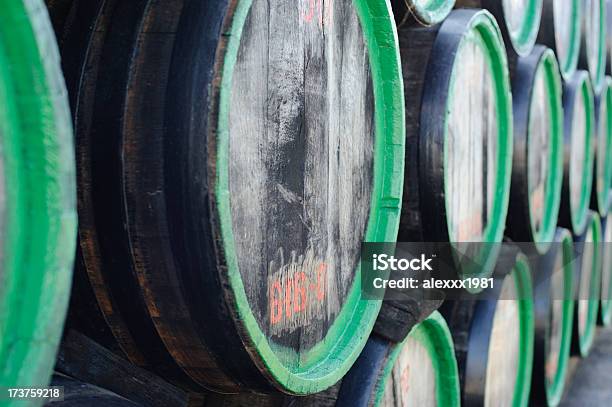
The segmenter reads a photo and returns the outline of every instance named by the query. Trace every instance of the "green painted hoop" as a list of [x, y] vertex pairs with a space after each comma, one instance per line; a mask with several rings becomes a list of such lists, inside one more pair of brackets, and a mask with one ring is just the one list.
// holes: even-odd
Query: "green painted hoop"
[[[609, 192], [609, 186], [612, 182], [612, 77], [606, 75], [601, 91], [600, 98], [600, 103], [605, 105], [605, 113], [607, 120], [605, 139], [605, 143], [606, 147], [605, 151], [600, 148], [601, 139], [602, 135], [597, 130], [597, 140], [595, 178], [594, 192], [596, 197], [599, 214], [603, 217], [607, 215], [609, 207], [611, 203], [612, 197]], [[604, 160], [604, 169], [603, 174], [600, 174], [598, 168], [600, 164], [599, 161], [602, 157]], [[601, 110], [598, 114], [601, 121]]]
[[561, 400], [565, 386], [571, 346], [572, 332], [574, 312], [573, 285], [574, 274], [573, 265], [573, 240], [570, 231], [562, 228], [558, 239], [561, 243], [561, 247], [563, 259], [564, 291], [563, 310], [562, 335], [561, 344], [558, 362], [558, 368], [553, 381], [551, 382], [546, 381], [545, 391], [547, 400], [549, 406], [555, 406], [559, 404]]
[[[607, 23], [606, 12], [607, 8], [606, 4], [606, 0], [592, 0], [598, 2], [600, 7], [599, 20], [599, 24], [600, 28], [598, 37], [597, 58], [597, 65], [594, 70], [587, 64], [593, 88], [595, 93], [599, 93], [604, 83], [605, 74], [607, 61], [606, 62], [607, 50], [607, 42], [606, 35]], [[587, 14], [583, 13], [583, 17]], [[586, 37], [582, 40], [586, 41]], [[582, 44], [585, 46], [586, 42]], [[585, 49], [585, 55], [587, 55]]]
[[572, 5], [572, 11], [570, 41], [567, 57], [565, 60], [559, 62], [561, 73], [564, 79], [567, 80], [573, 76], [577, 69], [580, 52], [582, 25], [582, 10], [580, 6], [580, 0], [570, 0]]
[[[502, 241], [509, 203], [513, 148], [513, 125], [512, 102], [506, 53], [500, 29], [494, 17], [485, 9], [475, 14], [470, 23], [469, 29], [473, 35], [477, 35], [481, 38], [484, 48], [489, 51], [486, 55], [487, 64], [493, 73], [495, 90], [498, 101], [497, 107], [498, 127], [498, 143], [496, 180], [495, 184], [496, 196], [492, 211], [493, 217], [483, 232], [482, 242], [495, 243]], [[482, 265], [482, 276], [492, 274], [498, 251], [498, 245], [492, 245], [486, 244], [475, 262]], [[455, 82], [455, 66], [453, 66], [449, 87], [450, 91], [447, 99], [444, 129], [444, 168], [448, 168], [448, 123]], [[448, 181], [449, 177], [444, 176], [444, 190], [449, 191]], [[448, 222], [448, 236], [454, 236], [452, 225]], [[449, 208], [449, 194], [445, 194], [445, 207]], [[458, 47], [457, 54], [465, 42], [462, 40]], [[471, 273], [467, 273], [464, 277], [475, 277]]]
[[[55, 39], [43, 0], [0, 0], [0, 74], [2, 106], [3, 130], [11, 129], [3, 135], [3, 145], [7, 167], [8, 213], [3, 282], [0, 294], [0, 385], [10, 387], [46, 386], [51, 375], [67, 309], [76, 239], [76, 197], [74, 151], [70, 115]], [[4, 400], [1, 405], [21, 405]]]
[[600, 277], [599, 258], [599, 244], [601, 241], [601, 222], [598, 214], [590, 210], [591, 217], [589, 221], [588, 228], [592, 228], [593, 244], [594, 251], [593, 252], [594, 260], [592, 264], [592, 273], [589, 288], [588, 311], [585, 331], [583, 335], [578, 335], [578, 346], [579, 352], [582, 357], [586, 357], [590, 350], [594, 340], [600, 301], [600, 285], [601, 281]]
[[[432, 357], [436, 374], [436, 396], [439, 406], [450, 407], [460, 407], [460, 386], [458, 369], [452, 336], [445, 320], [438, 311], [434, 311], [428, 318], [417, 325], [413, 328], [407, 338], [411, 338], [421, 343]], [[386, 383], [389, 379], [395, 363], [408, 339], [397, 345], [389, 357], [375, 391], [376, 396], [374, 405], [379, 406], [383, 397]]]
[[[507, 31], [513, 47], [518, 55], [525, 56], [532, 50], [537, 38], [540, 26], [540, 22], [542, 13], [542, 0], [529, 0], [525, 13], [525, 17], [518, 32], [514, 33], [510, 31], [509, 26]], [[504, 3], [502, 1], [502, 9]]]
[[[277, 354], [291, 352], [289, 348], [271, 345], [260, 328], [248, 304], [244, 287], [242, 283], [235, 251], [230, 209], [228, 157], [229, 143], [229, 104], [232, 76], [243, 28], [252, 0], [243, 0], [238, 2], [234, 15], [224, 62], [219, 105], [219, 122], [217, 130], [217, 176], [215, 188], [217, 209], [230, 282], [239, 316], [243, 322], [246, 333], [242, 340], [251, 345], [267, 373], [278, 386], [293, 394], [309, 394], [319, 392], [338, 382], [350, 368], [365, 345], [381, 305], [380, 301], [368, 301], [361, 298], [361, 280], [358, 272], [345, 304], [323, 341], [308, 351], [308, 355], [302, 357], [304, 362], [302, 366], [292, 367], [284, 366]], [[404, 100], [397, 34], [389, 1], [370, 0], [353, 0], [360, 19], [370, 57], [374, 89], [376, 138], [374, 156], [375, 163], [371, 206], [365, 241], [370, 242], [384, 242], [395, 241], [397, 237], [403, 185], [405, 138]]]
[[593, 143], [595, 118], [594, 113], [594, 98], [593, 89], [588, 75], [582, 75], [582, 80], [580, 84], [579, 97], [583, 98], [584, 104], [586, 111], [586, 135], [585, 139], [586, 146], [585, 153], [586, 155], [581, 178], [581, 192], [579, 205], [575, 211], [572, 211], [572, 205], [570, 204], [572, 230], [576, 233], [581, 233], [585, 228], [587, 224], [593, 177], [593, 171], [594, 151], [592, 147]]
[[[543, 225], [538, 233], [534, 224], [534, 219], [530, 215], [530, 224], [536, 248], [540, 253], [544, 253], [553, 241], [555, 236], [560, 205], [563, 174], [563, 116], [562, 93], [562, 80], [559, 73], [559, 67], [555, 56], [551, 49], [547, 49], [542, 56], [538, 70], [545, 69], [545, 75], [550, 105], [553, 124], [551, 131], [552, 142], [551, 153], [551, 170], [546, 181], [545, 214]], [[529, 212], [533, 213], [530, 200], [528, 200]], [[531, 115], [529, 121], [531, 122]]]
[[534, 318], [533, 290], [529, 264], [526, 256], [519, 254], [514, 267], [511, 276], [517, 289], [517, 300], [519, 304], [519, 318], [520, 322], [519, 333], [520, 342], [519, 349], [519, 357], [517, 377], [513, 400], [513, 407], [526, 407], [528, 404], [531, 386], [531, 380], [534, 352], [534, 331], [535, 333]]
[[424, 25], [429, 26], [437, 24], [443, 21], [453, 9], [456, 0], [428, 0], [425, 4], [421, 4], [423, 0], [404, 0], [408, 8], [417, 21]]

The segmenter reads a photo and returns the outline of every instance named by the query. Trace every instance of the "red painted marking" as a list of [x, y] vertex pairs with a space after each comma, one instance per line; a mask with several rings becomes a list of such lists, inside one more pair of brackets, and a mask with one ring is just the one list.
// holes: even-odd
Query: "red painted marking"
[[327, 265], [324, 263], [322, 263], [317, 270], [317, 280], [316, 291], [317, 299], [322, 302], [325, 296], [325, 289], [326, 281], [325, 279], [326, 275], [326, 271]]
[[313, 21], [315, 13], [316, 11], [318, 13], [318, 17], [319, 27], [322, 28], [325, 21], [331, 21], [333, 9], [333, 0], [327, 0], [324, 5], [322, 0], [308, 0], [308, 10], [304, 13], [302, 13], [302, 17], [305, 22], [310, 23]]
[[[281, 303], [279, 299], [282, 294], [282, 290], [281, 285], [279, 281], [274, 281], [270, 289], [270, 297], [269, 301], [270, 305], [270, 318], [271, 324], [275, 324], [279, 322], [282, 318], [282, 308]], [[278, 292], [278, 296], [274, 294]]]

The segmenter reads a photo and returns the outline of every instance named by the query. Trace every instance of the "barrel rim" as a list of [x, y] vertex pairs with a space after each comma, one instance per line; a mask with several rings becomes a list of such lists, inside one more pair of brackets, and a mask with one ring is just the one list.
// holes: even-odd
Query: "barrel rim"
[[[612, 299], [603, 299], [603, 290], [602, 292], [600, 302], [601, 321], [603, 326], [610, 326], [612, 323]], [[603, 248], [607, 246], [609, 248], [612, 243], [611, 242], [607, 242], [605, 238], [606, 230], [608, 227], [612, 227], [612, 223], [608, 223], [612, 217], [607, 216], [601, 218], [602, 228], [602, 240], [601, 247]], [[602, 287], [603, 285], [603, 268], [604, 264], [603, 262], [605, 254], [605, 249], [601, 256], [601, 262], [600, 269], [602, 273]], [[612, 289], [612, 279], [609, 282], [610, 287], [608, 288]], [[608, 291], [609, 296], [611, 291]]]
[[[599, 244], [601, 241], [601, 225], [599, 215], [593, 211], [589, 211], [588, 226], [584, 233], [585, 238], [592, 227], [593, 245], [593, 254], [594, 260], [592, 263], [592, 272], [589, 287], [589, 294], [586, 327], [584, 334], [582, 336], [578, 331], [578, 349], [581, 357], [586, 357], [589, 353], [594, 340], [600, 301], [600, 282], [601, 284], [599, 269]], [[578, 315], [576, 315], [576, 322], [578, 322]], [[576, 307], [580, 300], [580, 298], [576, 303]]]
[[[500, 242], [503, 236], [509, 204], [510, 187], [513, 151], [512, 95], [511, 94], [506, 53], [502, 38], [501, 31], [492, 14], [485, 10], [471, 11], [471, 15], [457, 45], [457, 53], [464, 44], [469, 32], [473, 30], [480, 36], [488, 52], [485, 59], [494, 76], [499, 79], [492, 82], [499, 102], [497, 106], [498, 130], [497, 138], [498, 144], [496, 178], [495, 186], [496, 196], [492, 211], [494, 216], [485, 229], [481, 241], [486, 242]], [[444, 168], [448, 168], [448, 121], [455, 80], [456, 59], [447, 73], [448, 77], [448, 96], [444, 105], [444, 118], [441, 122], [443, 134], [442, 138], [444, 145], [443, 158]], [[483, 265], [482, 269], [484, 274], [490, 274], [493, 270], [492, 266], [496, 259], [497, 249], [492, 245], [486, 245], [477, 263]], [[447, 218], [448, 194], [444, 193], [444, 218]], [[452, 226], [447, 221], [446, 232], [449, 237], [453, 236]], [[448, 179], [444, 177], [443, 187], [444, 191], [448, 190]], [[452, 14], [466, 12], [459, 9]], [[445, 28], [443, 24], [441, 31]]]
[[417, 21], [425, 26], [429, 26], [437, 24], [443, 21], [447, 17], [454, 7], [455, 0], [434, 0], [430, 2], [425, 6], [420, 6], [414, 3], [414, 0], [405, 0], [408, 8]]
[[[607, 41], [606, 36], [607, 24], [606, 17], [607, 11], [606, 0], [592, 0], [599, 3], [600, 12], [599, 15], [599, 25], [600, 29], [598, 34], [597, 61], [596, 67], [591, 67], [588, 60], [587, 41], [586, 31], [581, 36], [582, 40], [581, 53], [583, 53], [582, 60], [587, 60], [582, 63], [583, 67], [588, 69], [589, 75], [591, 79], [593, 88], [596, 93], [599, 93], [603, 85], [606, 71], [607, 60]], [[586, 20], [586, 13], [582, 13], [582, 18]], [[583, 21], [582, 25], [584, 30], [586, 26]]]
[[[558, 368], [552, 383], [545, 379], [545, 391], [548, 404], [552, 406], [558, 405], [562, 398], [569, 364], [574, 313], [573, 286], [573, 262], [574, 258], [573, 253], [573, 241], [571, 233], [566, 229], [562, 228], [558, 228], [556, 234], [556, 241], [561, 242], [561, 247], [563, 259], [564, 289], [564, 298], [568, 298], [563, 300], [563, 314], [561, 346], [558, 362]], [[546, 341], [548, 343], [550, 339], [547, 334]]]
[[[595, 168], [595, 187], [593, 188], [596, 198], [597, 206], [600, 216], [605, 217], [612, 202], [612, 197], [609, 193], [609, 186], [612, 182], [612, 77], [606, 76], [604, 80], [599, 98], [599, 104], [605, 103], [605, 114], [607, 118], [606, 135], [606, 144], [607, 150], [603, 156], [605, 158], [604, 171], [604, 179], [603, 181], [604, 189], [597, 188], [597, 172]], [[602, 155], [602, 151], [599, 147], [598, 143], [600, 139], [599, 127], [598, 125], [597, 138], [597, 147], [594, 159], [597, 166]], [[601, 110], [597, 109], [594, 114], [597, 114], [598, 122], [601, 118]]]
[[[0, 14], [0, 53], [9, 61], [0, 72], [8, 82], [6, 107], [14, 130], [11, 148], [15, 149], [12, 157], [16, 178], [11, 179], [16, 198], [10, 205], [16, 205], [11, 222], [17, 229], [10, 244], [15, 250], [7, 253], [12, 259], [4, 258], [7, 266], [21, 272], [12, 274], [17, 277], [7, 283], [5, 300], [14, 306], [1, 323], [10, 328], [0, 343], [0, 381], [3, 385], [42, 386], [47, 384], [53, 368], [67, 310], [76, 240], [76, 200], [74, 152], [69, 109], [59, 61], [59, 55], [47, 11], [42, 0], [7, 1]], [[28, 298], [27, 304], [22, 301], [25, 292]], [[28, 69], [16, 69], [23, 66]]]
[[[512, 46], [518, 55], [523, 56], [529, 54], [536, 42], [540, 26], [540, 22], [542, 13], [542, 8], [543, 0], [528, 0], [528, 5], [525, 11], [525, 15], [522, 22], [518, 35], [513, 34], [508, 28], [508, 35], [511, 41]], [[502, 6], [505, 14], [505, 9], [502, 1]]]
[[[237, 263], [231, 220], [228, 177], [229, 124], [229, 100], [232, 74], [240, 42], [242, 31], [252, 0], [243, 0], [237, 5], [230, 31], [223, 68], [219, 101], [219, 121], [217, 127], [217, 147], [215, 190], [217, 215], [222, 238], [221, 245], [227, 266], [227, 277], [238, 317], [247, 331], [238, 330], [243, 340], [251, 345], [260, 359], [266, 372], [277, 385], [297, 395], [322, 391], [340, 380], [356, 359], [367, 340], [381, 305], [381, 301], [363, 301], [360, 296], [361, 286], [360, 276], [357, 272], [345, 304], [323, 341], [311, 348], [303, 359], [310, 362], [296, 372], [283, 365], [275, 351], [292, 351], [287, 348], [271, 345], [260, 328], [249, 306]], [[354, 0], [369, 53], [374, 92], [375, 114], [375, 141], [372, 201], [365, 240], [383, 242], [396, 240], [398, 228], [403, 186], [402, 182], [405, 135], [404, 102], [397, 33], [392, 17], [389, 3], [375, 0]]]
[[396, 361], [409, 338], [416, 340], [424, 346], [429, 354], [439, 356], [432, 359], [436, 373], [436, 397], [438, 405], [453, 407], [460, 406], [460, 385], [458, 368], [452, 336], [446, 321], [438, 311], [434, 311], [430, 316], [412, 329], [406, 339], [396, 346], [389, 357], [377, 386], [375, 397], [374, 406], [379, 406], [383, 397], [386, 383], [389, 379]]
[[[562, 150], [563, 136], [562, 82], [559, 73], [559, 67], [553, 51], [547, 48], [543, 52], [533, 79], [541, 68], [545, 70], [547, 88], [553, 91], [548, 93], [553, 123], [551, 131], [552, 141], [551, 155], [552, 159], [551, 167], [546, 184], [546, 189], [544, 226], [537, 233], [532, 215], [531, 199], [526, 200], [529, 208], [530, 227], [537, 252], [543, 253], [547, 250], [554, 238], [561, 200], [561, 194], [563, 167], [563, 154]], [[529, 116], [529, 123], [531, 123], [531, 103], [533, 103], [533, 91], [530, 89]], [[527, 177], [528, 183], [531, 178]]]
[[564, 178], [567, 178], [567, 187], [569, 192], [569, 178], [570, 157], [569, 153], [573, 136], [572, 131], [573, 116], [578, 96], [582, 98], [586, 110], [585, 121], [586, 127], [585, 142], [586, 146], [585, 153], [587, 156], [585, 164], [583, 168], [581, 180], [581, 190], [579, 206], [576, 210], [571, 209], [572, 195], [569, 194], [567, 203], [570, 216], [569, 223], [572, 229], [575, 234], [581, 234], [587, 226], [588, 222], [588, 213], [592, 187], [593, 169], [593, 158], [594, 152], [592, 147], [594, 128], [594, 97], [593, 90], [588, 72], [579, 69], [576, 73], [574, 78], [565, 85], [564, 90], [568, 95], [568, 107], [564, 102], [564, 132], [565, 156], [564, 160], [568, 160], [564, 165], [566, 168]]

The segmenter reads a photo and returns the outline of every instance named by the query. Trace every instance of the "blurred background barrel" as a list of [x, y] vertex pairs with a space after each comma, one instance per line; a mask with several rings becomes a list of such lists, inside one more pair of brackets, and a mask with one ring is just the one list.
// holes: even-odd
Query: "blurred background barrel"
[[430, 317], [414, 327], [406, 339], [397, 345], [374, 335], [370, 338], [359, 358], [343, 380], [335, 406], [357, 407], [378, 406], [390, 407], [411, 406], [460, 406], [459, 379], [451, 334], [444, 319], [438, 312], [434, 312]]
[[602, 217], [606, 216], [612, 204], [612, 197], [610, 193], [610, 186], [612, 183], [612, 77], [606, 76], [601, 92], [595, 99], [596, 135], [594, 142], [595, 147], [594, 162], [594, 172], [593, 183], [591, 198], [591, 208], [597, 211]]
[[568, 369], [575, 302], [573, 281], [574, 277], [573, 264], [574, 252], [572, 237], [568, 230], [559, 228], [556, 232], [554, 242], [545, 253], [533, 260], [534, 304], [535, 333], [534, 338], [534, 357], [531, 392], [531, 402], [537, 406], [558, 406], [564, 391]]
[[464, 7], [483, 8], [488, 10], [494, 15], [500, 26], [509, 54], [514, 53], [520, 56], [525, 56], [530, 53], [536, 41], [540, 25], [540, 21], [542, 13], [542, 0], [456, 0], [456, 7]]
[[361, 300], [358, 267], [361, 241], [394, 241], [397, 235], [403, 168], [404, 143], [403, 96], [392, 18], [385, 2], [301, 2], [289, 7], [286, 2], [257, 0], [248, 3], [179, 1], [168, 3], [155, 1], [116, 2], [109, 0], [84, 8], [85, 2], [73, 2], [73, 13], [84, 13], [70, 27], [66, 61], [76, 121], [80, 175], [81, 249], [86, 273], [105, 318], [121, 347], [132, 361], [189, 386], [191, 381], [210, 389], [226, 392], [249, 390], [303, 394], [318, 392], [339, 381], [364, 347], [381, 302]]
[[593, 139], [595, 135], [595, 124], [593, 92], [587, 71], [578, 71], [571, 80], [565, 83], [563, 93], [564, 121], [564, 170], [559, 221], [560, 225], [569, 229], [575, 234], [581, 234], [587, 226], [588, 210], [591, 192], [593, 175]]
[[493, 289], [486, 293], [486, 300], [466, 299], [445, 302], [441, 310], [447, 321], [452, 332], [461, 380], [462, 398], [462, 406], [527, 405], [530, 392], [533, 356], [534, 323], [531, 276], [527, 258], [521, 254], [515, 254], [515, 264], [502, 281], [496, 281]]
[[[403, 63], [404, 91], [406, 99], [406, 157], [404, 195], [399, 236], [400, 241], [475, 242], [500, 242], [503, 233], [508, 205], [512, 150], [512, 116], [507, 66], [502, 40], [493, 16], [489, 12], [465, 9], [453, 11], [441, 25], [430, 28], [416, 27], [404, 27], [399, 30], [400, 51]], [[490, 263], [495, 261], [491, 245], [482, 245], [483, 263]]]
[[420, 0], [390, 0], [397, 27], [407, 24], [412, 25], [416, 23], [426, 26], [438, 24], [446, 18], [455, 4], [455, 0], [422, 1]]
[[580, 51], [582, 30], [582, 20], [581, 16], [583, 11], [581, 4], [581, 0], [543, 0], [541, 24], [536, 42], [549, 46], [554, 51], [558, 60], [562, 76], [565, 80], [569, 80], [573, 75], [576, 70]]
[[583, 357], [587, 356], [594, 341], [596, 325], [600, 302], [601, 284], [601, 276], [599, 268], [599, 256], [601, 237], [601, 226], [600, 219], [596, 212], [589, 211], [587, 227], [582, 234], [574, 238], [577, 244], [576, 249], [575, 283], [576, 289], [576, 304], [574, 329], [572, 349], [574, 353]]
[[512, 178], [508, 216], [506, 223], [506, 234], [513, 240], [519, 242], [535, 242], [535, 247], [541, 252], [545, 252], [554, 238], [559, 210], [563, 168], [563, 127], [562, 84], [558, 66], [554, 54], [550, 49], [537, 45], [529, 56], [519, 58], [512, 82], [514, 128], [514, 144]]
[[602, 239], [600, 256], [601, 260], [601, 310], [600, 315], [601, 321], [604, 326], [609, 326], [612, 322], [612, 222], [609, 221], [610, 217], [609, 215], [602, 219]]
[[[42, 0], [12, 0], [0, 4], [0, 385], [3, 389], [46, 386], [51, 375], [67, 309], [76, 235], [76, 212], [74, 151], [65, 86], [62, 79], [58, 52], [48, 14]], [[23, 404], [15, 399], [7, 399], [5, 389], [0, 402], [3, 406]]]
[[581, 12], [582, 18], [582, 29], [579, 62], [578, 61], [579, 68], [588, 70], [593, 88], [596, 93], [599, 93], [603, 85], [607, 61], [607, 42], [606, 35], [607, 21], [606, 10], [607, 12], [606, 0], [584, 0], [581, 2], [583, 8]]

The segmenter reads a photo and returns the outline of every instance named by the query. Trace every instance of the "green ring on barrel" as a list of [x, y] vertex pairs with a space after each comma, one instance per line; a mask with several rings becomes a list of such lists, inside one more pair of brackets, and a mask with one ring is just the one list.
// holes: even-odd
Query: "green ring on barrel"
[[512, 43], [512, 45], [518, 55], [526, 55], [530, 52], [534, 45], [539, 31], [542, 12], [542, 0], [529, 0], [525, 13], [525, 17], [522, 22], [520, 31], [515, 36], [508, 28], [508, 34]]
[[[562, 88], [562, 80], [559, 73], [559, 67], [553, 51], [548, 48], [544, 53], [537, 70], [544, 69], [546, 84], [549, 91], [548, 95], [553, 125], [551, 129], [551, 158], [550, 171], [546, 180], [545, 213], [543, 223], [538, 234], [532, 217], [530, 215], [530, 225], [534, 238], [536, 249], [541, 253], [545, 252], [554, 238], [556, 230], [561, 198], [561, 192], [563, 176], [563, 121]], [[528, 200], [529, 212], [533, 213], [531, 206], [531, 200]], [[531, 123], [531, 114], [529, 120]]]
[[[578, 97], [582, 97], [586, 111], [586, 132], [585, 141], [586, 145], [585, 152], [585, 164], [583, 168], [581, 180], [581, 190], [579, 206], [576, 211], [572, 211], [571, 218], [572, 229], [575, 233], [579, 233], [585, 229], [588, 220], [589, 206], [592, 187], [593, 175], [593, 171], [594, 151], [592, 147], [595, 123], [594, 110], [594, 97], [592, 85], [588, 75], [583, 75], [583, 79], [580, 85], [579, 93]], [[572, 206], [570, 202], [570, 211], [572, 210]]]
[[561, 344], [558, 363], [558, 368], [552, 383], [546, 382], [545, 390], [548, 403], [549, 406], [555, 406], [559, 404], [561, 400], [565, 386], [567, 372], [571, 345], [574, 310], [575, 303], [573, 297], [573, 262], [574, 258], [573, 253], [573, 240], [570, 232], [564, 229], [561, 235], [561, 247], [563, 259], [563, 274], [564, 286], [563, 315]]
[[[579, 352], [582, 357], [587, 357], [594, 340], [600, 301], [600, 289], [601, 283], [599, 263], [599, 254], [601, 238], [601, 224], [599, 215], [595, 211], [590, 211], [591, 215], [588, 228], [592, 228], [593, 246], [593, 254], [592, 271], [589, 289], [588, 309], [586, 327], [583, 335], [578, 334], [578, 346]], [[584, 232], [589, 233], [588, 230]]]
[[429, 26], [437, 24], [443, 21], [453, 9], [456, 0], [426, 0], [426, 4], [421, 4], [423, 0], [403, 0], [407, 1], [407, 5], [410, 11], [417, 20], [424, 25]]
[[[434, 311], [428, 318], [417, 325], [413, 328], [407, 338], [411, 338], [423, 345], [431, 357], [436, 373], [436, 398], [439, 406], [450, 407], [460, 407], [460, 386], [458, 369], [452, 336], [445, 320], [438, 311]], [[396, 361], [401, 352], [403, 347], [407, 340], [397, 345], [389, 357], [375, 391], [376, 395], [374, 405], [379, 406], [383, 397], [387, 380], [389, 380]]]
[[520, 342], [519, 347], [519, 355], [517, 379], [513, 400], [513, 407], [527, 406], [531, 387], [531, 380], [534, 351], [534, 317], [533, 290], [529, 264], [527, 258], [522, 254], [518, 255], [511, 276], [517, 289], [517, 298], [519, 310], [519, 338]]
[[[604, 83], [605, 73], [607, 61], [606, 60], [607, 52], [606, 31], [607, 27], [606, 14], [607, 9], [606, 0], [592, 0], [600, 2], [600, 14], [599, 12], [600, 27], [598, 39], [598, 50], [597, 65], [595, 73], [591, 74], [592, 84], [594, 90], [599, 93]], [[589, 66], [589, 72], [591, 72], [591, 68]]]
[[[0, 128], [5, 165], [7, 203], [6, 232], [3, 243], [5, 249], [0, 283], [0, 384], [7, 387], [46, 386], [55, 363], [56, 353], [62, 332], [69, 297], [76, 238], [76, 196], [74, 151], [69, 108], [54, 36], [43, 0], [0, 0]], [[18, 401], [7, 405], [21, 405]]]
[[[570, 42], [567, 54], [567, 58], [563, 61], [559, 60], [559, 62], [561, 73], [564, 79], [568, 80], [576, 72], [580, 54], [581, 39], [582, 31], [582, 9], [580, 5], [580, 0], [570, 0], [572, 5], [572, 10]], [[546, 0], [550, 2], [555, 0]], [[556, 45], [556, 38], [555, 40], [554, 39]]]
[[[358, 271], [355, 275], [355, 280], [348, 294], [346, 303], [329, 330], [325, 339], [302, 356], [302, 365], [289, 367], [282, 363], [276, 353], [295, 352], [287, 347], [271, 346], [258, 324], [249, 306], [239, 270], [234, 246], [229, 195], [229, 106], [233, 69], [236, 60], [243, 28], [252, 0], [241, 0], [237, 5], [228, 41], [223, 69], [220, 97], [217, 142], [216, 202], [220, 220], [220, 226], [230, 282], [235, 297], [236, 307], [246, 329], [247, 340], [263, 362], [267, 372], [277, 385], [294, 394], [308, 394], [322, 391], [336, 383], [345, 375], [363, 349], [374, 324], [382, 302], [361, 299], [361, 279]], [[365, 242], [391, 242], [397, 239], [403, 186], [405, 129], [404, 100], [397, 34], [388, 1], [375, 0], [353, 0], [360, 20], [370, 58], [375, 104], [375, 141], [373, 186], [371, 207], [365, 238]]]
[[[497, 243], [502, 240], [504, 231], [509, 202], [513, 146], [513, 126], [512, 103], [506, 52], [500, 29], [493, 16], [486, 9], [476, 13], [470, 22], [469, 35], [478, 35], [482, 38], [486, 51], [486, 61], [492, 72], [492, 82], [495, 87], [495, 93], [498, 101], [497, 106], [498, 129], [497, 142], [498, 147], [497, 156], [498, 164], [495, 177], [495, 201], [491, 212], [492, 218], [483, 232], [482, 242]], [[485, 244], [478, 257], [474, 262], [481, 265], [482, 275], [487, 275], [491, 273], [498, 253], [498, 245]], [[449, 93], [446, 104], [446, 115], [444, 119], [444, 167], [448, 168], [448, 123], [455, 84], [455, 66], [453, 66], [449, 87]], [[448, 177], [444, 178], [444, 189], [448, 191]], [[449, 207], [449, 195], [445, 194], [445, 207]], [[449, 236], [454, 236], [450, 222], [448, 228]], [[463, 39], [456, 52], [458, 54], [465, 43]], [[463, 277], [476, 277], [482, 276], [468, 273]], [[461, 62], [455, 60], [454, 65]]]
[[[602, 88], [601, 99], [600, 103], [605, 103], [606, 107], [605, 113], [607, 118], [606, 135], [606, 151], [602, 151], [598, 142], [596, 152], [597, 166], [600, 166], [599, 161], [602, 155], [605, 160], [603, 179], [600, 184], [599, 180], [595, 179], [595, 192], [597, 200], [597, 205], [600, 216], [606, 216], [610, 205], [612, 202], [612, 195], [610, 195], [608, 186], [612, 183], [612, 77], [606, 75]], [[599, 141], [601, 136], [598, 130], [597, 138]], [[603, 188], [598, 188], [597, 185], [603, 185]], [[596, 172], [596, 179], [600, 175]]]

